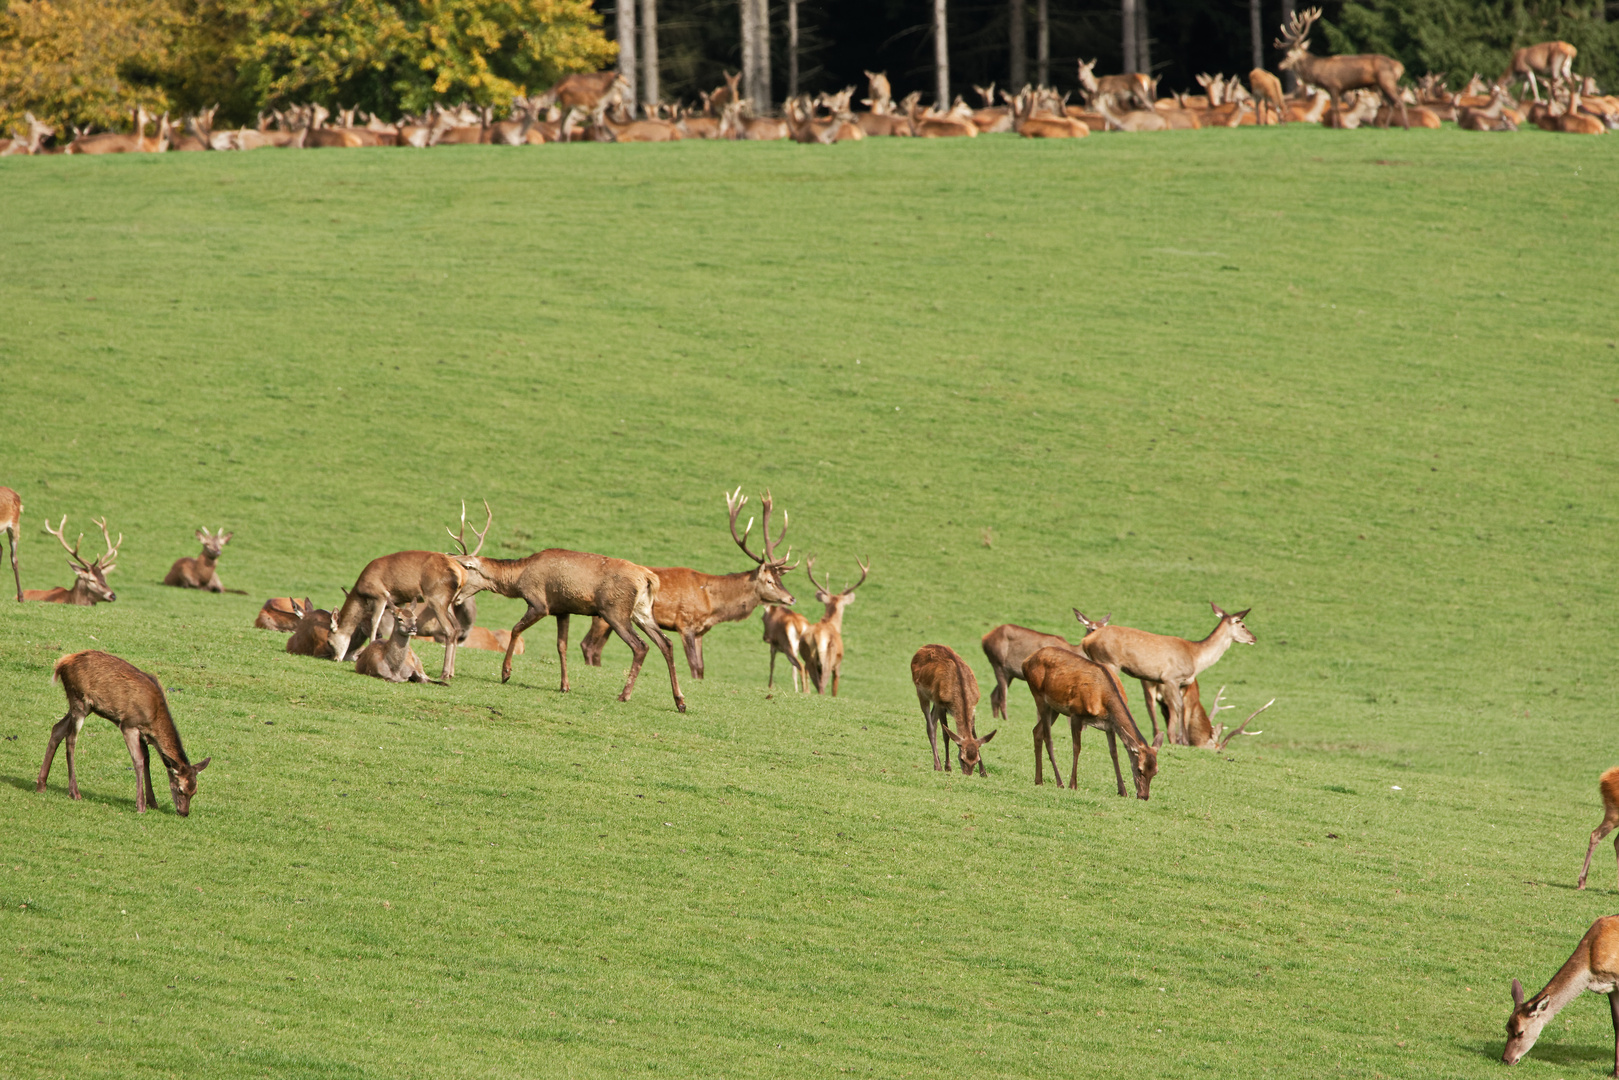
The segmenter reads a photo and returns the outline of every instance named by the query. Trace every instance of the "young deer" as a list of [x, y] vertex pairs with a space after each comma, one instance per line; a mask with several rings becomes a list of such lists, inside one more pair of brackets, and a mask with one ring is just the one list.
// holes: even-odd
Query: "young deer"
[[[950, 772], [950, 741], [957, 743], [959, 764], [963, 775], [971, 776], [975, 768], [980, 776], [987, 775], [981, 756], [981, 748], [994, 738], [998, 729], [981, 739], [976, 738], [974, 713], [980, 697], [978, 684], [971, 669], [958, 653], [944, 645], [928, 644], [918, 650], [911, 660], [911, 672], [933, 754], [935, 771], [941, 771], [937, 732], [942, 727], [946, 740], [942, 771]], [[958, 729], [952, 733], [948, 722], [953, 714]]]
[[1264, 109], [1268, 106], [1274, 118], [1272, 123], [1285, 123], [1287, 118], [1281, 81], [1274, 75], [1262, 68], [1254, 68], [1250, 73], [1249, 81], [1256, 108], [1256, 123], [1266, 124]]
[[205, 590], [217, 593], [225, 592], [217, 573], [217, 561], [225, 544], [233, 537], [233, 533], [226, 533], [221, 529], [211, 534], [205, 527], [197, 530], [194, 537], [204, 545], [201, 554], [194, 558], [186, 557], [176, 560], [163, 580], [162, 585]]
[[[1152, 713], [1152, 695], [1162, 692], [1167, 704], [1166, 733], [1171, 744], [1186, 745], [1183, 704], [1184, 690], [1202, 672], [1218, 661], [1233, 643], [1254, 644], [1256, 639], [1242, 622], [1250, 609], [1229, 615], [1211, 602], [1211, 607], [1220, 620], [1208, 637], [1198, 642], [1121, 627], [1092, 622], [1075, 608], [1075, 617], [1090, 630], [1079, 646], [1084, 655], [1108, 668], [1116, 676], [1121, 671], [1142, 681], [1144, 697]], [[1154, 720], [1154, 746], [1162, 745]]]
[[337, 660], [331, 648], [330, 636], [334, 621], [333, 613], [323, 609], [303, 608], [299, 605], [300, 613], [299, 620], [286, 645], [286, 652], [293, 655], [304, 655]]
[[36, 783], [36, 792], [44, 792], [57, 746], [66, 740], [70, 798], [81, 799], [76, 778], [76, 741], [88, 714], [93, 713], [113, 722], [122, 731], [137, 774], [137, 813], [155, 805], [148, 746], [156, 749], [167, 770], [176, 814], [184, 818], [197, 791], [197, 774], [209, 764], [210, 757], [192, 766], [185, 752], [158, 679], [111, 654], [93, 650], [64, 655], [55, 663], [52, 681], [62, 683], [69, 710], [53, 728]]
[[410, 641], [417, 628], [416, 615], [413, 606], [407, 604], [401, 609], [388, 600], [385, 607], [393, 620], [392, 634], [385, 640], [372, 641], [357, 656], [355, 669], [358, 674], [379, 678], [389, 682], [428, 682], [421, 661], [411, 648]]
[[1567, 961], [1539, 993], [1526, 1001], [1521, 983], [1513, 978], [1511, 985], [1514, 1009], [1506, 1024], [1508, 1037], [1501, 1060], [1508, 1065], [1517, 1064], [1535, 1044], [1546, 1024], [1584, 990], [1608, 995], [1615, 1029], [1615, 1075], [1619, 1075], [1619, 916], [1603, 916], [1591, 925]]
[[106, 582], [106, 574], [116, 569], [116, 557], [124, 537], [121, 533], [117, 544], [113, 543], [108, 534], [105, 519], [92, 519], [102, 530], [107, 550], [92, 563], [86, 563], [79, 554], [79, 546], [83, 539], [82, 532], [71, 549], [67, 544], [63, 535], [66, 519], [65, 514], [56, 530], [51, 530], [47, 522], [46, 531], [57, 538], [68, 552], [76, 579], [72, 588], [55, 588], [44, 590], [23, 590], [21, 598], [27, 601], [92, 606], [98, 602], [115, 602], [116, 595]]
[[305, 612], [313, 608], [312, 602], [306, 596], [301, 604], [296, 599], [289, 597], [275, 597], [266, 601], [259, 611], [254, 623], [254, 627], [288, 633], [297, 630]]
[[773, 688], [774, 667], [777, 653], [786, 654], [795, 691], [808, 692], [808, 679], [799, 656], [801, 644], [807, 636], [811, 623], [805, 616], [786, 608], [772, 605], [766, 607], [763, 613], [763, 640], [770, 645], [770, 667], [767, 688]]
[[815, 598], [826, 606], [823, 617], [819, 622], [809, 625], [800, 641], [799, 652], [807, 678], [814, 684], [818, 694], [824, 693], [829, 679], [833, 698], [837, 696], [842, 661], [844, 653], [841, 628], [844, 609], [855, 600], [854, 594], [869, 574], [869, 560], [857, 563], [862, 571], [860, 579], [840, 593], [833, 594], [828, 587], [816, 582], [813, 576], [814, 559], [806, 561], [806, 574], [817, 590]]
[[[1603, 772], [1599, 779], [1599, 791], [1604, 807], [1604, 818], [1597, 828], [1591, 833], [1590, 842], [1583, 866], [1578, 879], [1577, 889], [1584, 890], [1594, 851], [1599, 842], [1619, 825], [1619, 765]], [[1619, 837], [1615, 837], [1616, 858], [1619, 858]]]
[[1138, 799], [1149, 799], [1150, 784], [1158, 769], [1156, 750], [1143, 739], [1123, 698], [1122, 688], [1112, 672], [1068, 649], [1048, 647], [1035, 652], [1024, 664], [1024, 676], [1035, 702], [1038, 718], [1034, 730], [1036, 785], [1042, 784], [1042, 748], [1050, 761], [1058, 787], [1063, 786], [1054, 755], [1052, 727], [1058, 715], [1069, 716], [1074, 753], [1069, 789], [1077, 788], [1077, 770], [1082, 729], [1089, 726], [1105, 730], [1116, 775], [1118, 796], [1126, 794], [1117, 754], [1117, 741], [1122, 740], [1131, 761], [1133, 781]]
[[0, 528], [7, 536], [16, 589], [17, 601], [21, 602], [25, 599], [20, 581], [16, 547], [20, 531], [20, 526], [23, 507], [19, 493], [8, 487], [0, 487]]
[[1010, 681], [1023, 679], [1023, 664], [1033, 653], [1047, 647], [1065, 648], [1077, 651], [1076, 647], [1060, 636], [1047, 634], [1012, 624], [1004, 624], [988, 632], [981, 640], [982, 649], [991, 666], [996, 678], [996, 684], [991, 694], [992, 717], [1007, 720], [1006, 705]]
[[[725, 492], [731, 537], [741, 551], [757, 564], [755, 569], [726, 575], [709, 574], [682, 567], [652, 568], [660, 583], [653, 615], [660, 629], [679, 632], [693, 678], [704, 678], [702, 636], [720, 623], [745, 620], [761, 604], [794, 604], [795, 600], [782, 584], [782, 575], [794, 568], [786, 558], [776, 558], [775, 551], [789, 527], [785, 511], [780, 532], [772, 539], [770, 529], [773, 504], [769, 491], [762, 496], [763, 526], [763, 554], [752, 553], [746, 542], [754, 522], [751, 516], [741, 536], [736, 533], [737, 518], [747, 499], [738, 487], [735, 493]], [[605, 618], [597, 616], [580, 646], [586, 664], [600, 666], [603, 646], [612, 630]]]

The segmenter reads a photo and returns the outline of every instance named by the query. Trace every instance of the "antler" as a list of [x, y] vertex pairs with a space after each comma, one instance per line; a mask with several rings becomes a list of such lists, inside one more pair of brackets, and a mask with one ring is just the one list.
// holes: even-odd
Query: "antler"
[[823, 585], [814, 578], [813, 570], [816, 557], [808, 556], [805, 561], [806, 567], [806, 574], [811, 582], [819, 591], [830, 595], [830, 589]]
[[[725, 493], [728, 508], [730, 533], [741, 550], [757, 563], [763, 564], [767, 558], [755, 554], [748, 549], [746, 541], [753, 525], [753, 520], [751, 516], [741, 536], [737, 535], [735, 526], [740, 511], [748, 500], [747, 496], [741, 494], [740, 484], [735, 492]], [[768, 552], [768, 503], [767, 501], [766, 538]]]
[[862, 562], [857, 559], [857, 564], [860, 565], [862, 572], [860, 579], [853, 585], [848, 587], [843, 591], [843, 595], [849, 595], [855, 592], [866, 579], [869, 572], [870, 561], [868, 556], [866, 561]]
[[1282, 49], [1290, 49], [1301, 44], [1307, 37], [1312, 26], [1322, 15], [1322, 11], [1318, 6], [1294, 14], [1288, 23], [1282, 26], [1282, 37], [1274, 42], [1275, 47]]
[[1273, 704], [1276, 699], [1273, 698], [1263, 706], [1256, 710], [1240, 725], [1228, 732], [1217, 733], [1215, 747], [1216, 751], [1223, 750], [1229, 741], [1238, 734], [1255, 735], [1262, 734], [1262, 731], [1255, 731], [1251, 732], [1245, 731], [1246, 725]]
[[464, 541], [464, 535], [467, 527], [466, 520], [466, 507], [463, 499], [461, 518], [461, 529], [459, 534], [450, 531], [447, 526], [446, 530], [460, 548], [462, 556], [477, 556], [481, 551], [487, 533], [492, 523], [492, 510], [484, 499], [487, 515], [485, 529], [481, 532], [473, 529], [478, 539], [477, 547], [469, 552]]
[[116, 567], [116, 558], [124, 538], [121, 532], [116, 545], [111, 540], [105, 518], [98, 519], [93, 519], [93, 523], [101, 529], [106, 545], [106, 552], [96, 560], [96, 565], [102, 570], [103, 574], [113, 571]]
[[79, 547], [82, 542], [83, 534], [79, 534], [77, 541], [70, 548], [63, 534], [65, 527], [66, 516], [64, 515], [56, 530], [51, 530], [47, 519], [44, 530], [57, 538], [69, 555], [74, 564], [88, 572], [92, 567], [79, 555]]
[[765, 562], [775, 564], [784, 564], [786, 560], [777, 560], [774, 554], [775, 547], [784, 539], [789, 523], [789, 513], [784, 510], [781, 528], [773, 540], [770, 534], [770, 523], [773, 505], [771, 492], [767, 490], [761, 497], [762, 517], [762, 530], [765, 555]]

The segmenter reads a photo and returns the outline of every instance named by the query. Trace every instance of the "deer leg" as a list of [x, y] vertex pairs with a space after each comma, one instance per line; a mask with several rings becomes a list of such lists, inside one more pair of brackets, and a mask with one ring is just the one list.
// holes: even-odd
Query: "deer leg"
[[445, 652], [441, 678], [447, 684], [454, 677], [454, 661], [456, 645], [464, 632], [452, 604], [445, 604], [435, 599], [428, 599], [428, 606], [438, 620], [445, 637]]
[[838, 695], [838, 691], [841, 668], [841, 661], [832, 667], [831, 690], [831, 694], [835, 699]]
[[1615, 842], [1616, 860], [1619, 860], [1619, 837], [1615, 837]]
[[1006, 720], [1006, 702], [1009, 683], [1005, 669], [996, 664], [995, 669], [996, 685], [991, 694], [992, 718], [998, 717], [1002, 720]]
[[[1578, 881], [1577, 888], [1584, 890], [1589, 869], [1595, 849], [1602, 839], [1611, 832], [1619, 820], [1611, 821], [1605, 818], [1603, 822], [1592, 832], [1587, 854]], [[1615, 837], [1616, 854], [1619, 854], [1619, 837]], [[42, 770], [39, 790], [43, 790], [44, 774]], [[49, 756], [47, 756], [47, 766], [49, 761]], [[53, 729], [53, 739], [55, 734]]]
[[1614, 1076], [1619, 1077], [1619, 989], [1609, 993], [1610, 1010], [1615, 1032], [1615, 1061]]
[[[935, 771], [941, 771], [941, 767], [937, 741], [936, 719], [930, 707], [930, 700], [918, 687], [918, 697], [924, 718], [925, 728], [932, 751]], [[948, 739], [946, 745], [946, 754], [948, 757]]]
[[1174, 745], [1186, 745], [1188, 741], [1187, 736], [1183, 692], [1180, 686], [1172, 680], [1161, 684], [1161, 691], [1164, 696], [1167, 713], [1166, 718], [1166, 726], [1168, 733], [1168, 742]]
[[1116, 748], [1116, 736], [1113, 730], [1109, 727], [1107, 734], [1109, 748], [1116, 776], [1118, 796], [1124, 797], [1126, 794]]
[[[932, 720], [941, 727], [948, 727], [949, 718], [947, 710], [942, 705], [935, 705], [932, 711]], [[950, 757], [951, 743], [948, 736], [945, 741], [943, 760], [943, 771], [947, 773], [951, 772]], [[960, 751], [958, 746], [957, 753], [958, 765], [960, 762]]]
[[545, 616], [545, 611], [537, 607], [531, 602], [523, 615], [514, 626], [510, 634], [508, 646], [503, 663], [501, 679], [503, 683], [508, 681], [511, 673], [513, 652], [518, 643], [522, 632]]
[[145, 801], [148, 807], [155, 808], [156, 804], [156, 796], [151, 777], [150, 763], [151, 751], [143, 739], [138, 741], [141, 753], [141, 770], [144, 780]]
[[604, 644], [612, 630], [607, 621], [599, 616], [594, 616], [590, 630], [581, 641], [581, 650], [583, 661], [589, 666], [600, 666]]
[[1145, 707], [1152, 725], [1152, 735], [1156, 746], [1158, 736], [1158, 715], [1157, 704], [1158, 696], [1148, 680], [1142, 678], [1141, 683]]
[[[679, 686], [672, 645], [656, 623], [654, 618], [649, 617], [643, 622], [637, 617], [632, 616], [637, 626], [648, 634], [663, 655], [669, 672], [673, 697], [678, 712], [684, 713], [686, 709], [684, 698]], [[628, 700], [629, 687], [627, 685], [624, 699]]]
[[[82, 717], [75, 717], [76, 706], [70, 702], [69, 711], [53, 726], [36, 784], [36, 792], [45, 792], [47, 784], [47, 780], [58, 746], [71, 735], [76, 735], [77, 726], [82, 725]], [[77, 799], [76, 786], [72, 777], [73, 768], [70, 763], [70, 794]]]
[[1531, 68], [1525, 74], [1530, 86], [1534, 100], [1540, 102], [1537, 83], [1534, 72]]
[[13, 568], [18, 602], [23, 602], [23, 594], [20, 584], [20, 575], [16, 550], [18, 530], [7, 529], [8, 544], [11, 564]]
[[137, 786], [137, 798], [136, 813], [145, 813], [147, 809], [146, 787], [142, 779], [145, 764], [144, 751], [139, 730], [132, 728], [124, 728], [122, 732], [136, 772]]
[[[557, 649], [561, 671], [560, 692], [566, 692], [571, 689], [568, 679], [566, 668], [566, 654], [570, 617], [568, 613], [558, 613], [555, 617], [557, 629]], [[630, 680], [633, 682], [633, 672]]]
[[778, 650], [773, 645], [770, 650], [770, 658], [769, 677], [767, 683], [767, 689], [773, 689], [773, 685], [774, 667]]
[[612, 629], [632, 649], [632, 664], [629, 670], [627, 680], [618, 700], [627, 701], [633, 692], [634, 685], [648, 650], [645, 642], [638, 637], [631, 626], [609, 618]]
[[1071, 718], [1071, 736], [1073, 753], [1069, 786], [1070, 790], [1077, 790], [1077, 769], [1081, 748], [1081, 736], [1083, 728], [1082, 722], [1076, 718]]
[[699, 680], [703, 679], [703, 665], [701, 653], [701, 640], [695, 631], [689, 628], [682, 628], [680, 632], [688, 664], [692, 677]]

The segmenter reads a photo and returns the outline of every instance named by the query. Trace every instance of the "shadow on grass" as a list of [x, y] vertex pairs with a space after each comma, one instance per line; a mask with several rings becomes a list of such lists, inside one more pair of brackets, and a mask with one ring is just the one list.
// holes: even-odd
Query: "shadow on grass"
[[1555, 1044], [1551, 1045], [1538, 1045], [1530, 1051], [1525, 1060], [1538, 1059], [1550, 1063], [1565, 1066], [1583, 1065], [1589, 1063], [1611, 1065], [1614, 1060], [1614, 1051], [1612, 1046], [1595, 1045]]
[[[82, 802], [108, 806], [123, 810], [134, 810], [136, 803], [133, 797], [120, 797], [91, 793], [81, 787]], [[0, 776], [1, 782], [32, 795], [36, 793], [37, 776]], [[62, 784], [49, 783], [46, 792], [40, 793], [40, 797], [67, 797], [67, 787], [64, 781]], [[161, 810], [160, 807], [149, 807], [149, 812]]]

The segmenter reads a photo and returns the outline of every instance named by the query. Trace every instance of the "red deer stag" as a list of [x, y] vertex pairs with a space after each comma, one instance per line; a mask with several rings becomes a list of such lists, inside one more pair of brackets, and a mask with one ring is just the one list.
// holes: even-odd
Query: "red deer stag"
[[1560, 40], [1540, 43], [1516, 50], [1507, 70], [1496, 81], [1496, 85], [1504, 87], [1516, 78], [1524, 78], [1528, 83], [1535, 101], [1540, 101], [1536, 79], [1537, 72], [1545, 76], [1548, 84], [1571, 79], [1571, 67], [1578, 51], [1575, 46]]
[[1596, 920], [1586, 932], [1567, 961], [1539, 993], [1526, 1001], [1521, 983], [1515, 978], [1511, 984], [1514, 1009], [1506, 1024], [1508, 1037], [1501, 1060], [1508, 1065], [1517, 1064], [1535, 1044], [1546, 1024], [1564, 1007], [1585, 991], [1608, 995], [1615, 1028], [1615, 1075], [1619, 1075], [1619, 916], [1605, 916]]
[[276, 597], [267, 600], [261, 608], [254, 622], [254, 627], [288, 633], [296, 631], [305, 613], [314, 606], [307, 596], [301, 604], [293, 597]]
[[[911, 672], [932, 750], [935, 770], [941, 771], [937, 732], [942, 726], [946, 741], [942, 771], [950, 772], [950, 741], [957, 743], [959, 762], [963, 776], [971, 776], [975, 768], [980, 776], [987, 775], [981, 756], [981, 748], [994, 738], [998, 728], [979, 740], [975, 732], [975, 710], [980, 697], [979, 688], [973, 672], [960, 655], [945, 645], [929, 644], [918, 650], [911, 660]], [[952, 733], [948, 722], [953, 714], [958, 729]]]
[[386, 600], [385, 606], [393, 622], [392, 631], [386, 639], [373, 641], [362, 650], [356, 659], [355, 669], [358, 674], [374, 677], [395, 683], [428, 681], [420, 659], [411, 649], [410, 642], [417, 629], [415, 610], [411, 604], [401, 608]]
[[196, 558], [186, 557], [176, 560], [162, 582], [165, 586], [199, 589], [220, 593], [225, 591], [217, 573], [217, 561], [225, 544], [233, 537], [233, 533], [226, 533], [221, 529], [211, 534], [205, 527], [196, 531], [195, 538], [204, 545], [202, 552]]
[[1157, 751], [1144, 740], [1130, 713], [1114, 674], [1071, 650], [1050, 646], [1034, 653], [1024, 664], [1024, 676], [1035, 702], [1038, 717], [1034, 730], [1035, 784], [1042, 785], [1042, 749], [1050, 760], [1058, 787], [1063, 786], [1054, 755], [1052, 727], [1058, 716], [1069, 716], [1073, 751], [1069, 789], [1077, 789], [1077, 769], [1082, 729], [1087, 726], [1105, 730], [1116, 776], [1118, 796], [1126, 796], [1117, 754], [1117, 741], [1123, 741], [1130, 760], [1137, 799], [1148, 800], [1151, 782], [1158, 769]]
[[[1599, 791], [1604, 807], [1604, 819], [1591, 834], [1586, 858], [1578, 879], [1577, 889], [1584, 890], [1594, 851], [1599, 842], [1619, 825], [1619, 765], [1603, 772], [1599, 779]], [[1619, 837], [1615, 837], [1616, 858], [1619, 858]]]
[[18, 602], [23, 602], [24, 596], [21, 585], [16, 547], [19, 536], [23, 506], [19, 493], [8, 487], [0, 487], [0, 528], [7, 536], [11, 562], [13, 568]]
[[[1117, 674], [1121, 671], [1142, 681], [1144, 698], [1151, 713], [1154, 694], [1163, 693], [1167, 706], [1166, 735], [1171, 743], [1185, 746], [1187, 742], [1183, 705], [1185, 688], [1202, 672], [1218, 661], [1233, 643], [1254, 644], [1256, 639], [1242, 622], [1249, 609], [1229, 615], [1211, 602], [1211, 607], [1220, 621], [1206, 638], [1197, 642], [1133, 629], [1092, 622], [1075, 608], [1075, 617], [1090, 630], [1079, 646], [1083, 654]], [[1154, 715], [1154, 746], [1162, 745]]]
[[[1260, 735], [1262, 731], [1247, 732], [1246, 725], [1274, 704], [1274, 699], [1257, 709], [1241, 724], [1229, 731], [1223, 723], [1214, 723], [1219, 712], [1233, 707], [1221, 703], [1225, 689], [1221, 687], [1210, 711], [1205, 711], [1201, 704], [1198, 683], [1194, 680], [1187, 688], [1183, 697], [1187, 715], [1187, 745], [1199, 748], [1223, 751], [1232, 739], [1239, 734], [1250, 735]], [[1166, 708], [1165, 719], [1167, 725], [1168, 717]]]
[[869, 559], [857, 563], [862, 571], [860, 579], [837, 595], [830, 592], [830, 576], [826, 587], [813, 578], [814, 559], [806, 560], [806, 574], [817, 590], [816, 599], [825, 605], [824, 617], [818, 622], [809, 625], [799, 643], [799, 652], [806, 676], [814, 685], [818, 694], [825, 693], [829, 679], [833, 698], [837, 696], [842, 662], [844, 653], [841, 629], [844, 609], [855, 600], [855, 593], [869, 573]]
[[1076, 647], [1060, 636], [1047, 634], [1012, 624], [1004, 624], [988, 632], [981, 640], [982, 649], [991, 666], [996, 678], [996, 684], [991, 694], [992, 717], [1007, 720], [1006, 705], [1010, 681], [1023, 679], [1023, 663], [1035, 652], [1047, 647], [1065, 648], [1076, 651]]
[[792, 680], [795, 691], [808, 692], [808, 679], [804, 672], [799, 650], [812, 624], [805, 616], [783, 607], [768, 606], [763, 613], [763, 640], [770, 645], [770, 666], [767, 688], [773, 688], [774, 667], [777, 653], [786, 654], [790, 667]]
[[115, 602], [116, 595], [106, 582], [106, 574], [116, 569], [116, 558], [123, 539], [122, 533], [116, 545], [108, 535], [105, 519], [92, 519], [102, 529], [107, 551], [90, 564], [79, 555], [79, 546], [84, 538], [82, 532], [72, 547], [68, 547], [63, 534], [66, 519], [65, 514], [56, 530], [51, 530], [47, 522], [46, 531], [57, 538], [68, 552], [76, 579], [72, 588], [55, 588], [44, 590], [24, 590], [21, 597], [27, 601], [92, 606], [98, 602]]
[[1282, 70], [1291, 70], [1304, 82], [1327, 91], [1331, 98], [1333, 114], [1340, 112], [1340, 96], [1347, 90], [1369, 88], [1377, 89], [1390, 107], [1399, 109], [1403, 128], [1409, 129], [1410, 123], [1397, 82], [1404, 73], [1404, 65], [1397, 60], [1380, 54], [1369, 54], [1317, 57], [1310, 53], [1308, 37], [1313, 24], [1321, 18], [1322, 12], [1318, 6], [1296, 14], [1282, 28], [1282, 37], [1275, 41], [1275, 46], [1287, 54], [1278, 66]]
[[[769, 491], [761, 497], [763, 554], [754, 554], [746, 544], [754, 523], [751, 516], [741, 536], [736, 533], [737, 515], [748, 500], [739, 487], [735, 493], [725, 493], [732, 539], [743, 552], [758, 565], [755, 569], [726, 575], [705, 574], [688, 568], [652, 568], [660, 583], [653, 615], [661, 629], [679, 632], [693, 678], [704, 679], [702, 636], [720, 623], [747, 619], [760, 604], [794, 604], [796, 599], [782, 585], [782, 575], [792, 569], [786, 558], [777, 558], [774, 551], [786, 534], [789, 515], [784, 511], [781, 531], [772, 539], [770, 531], [773, 502]], [[603, 647], [612, 629], [604, 617], [597, 616], [580, 646], [586, 664], [600, 666]]]
[[462, 631], [454, 613], [456, 602], [468, 588], [468, 575], [460, 559], [478, 556], [492, 520], [492, 511], [485, 502], [488, 515], [484, 532], [477, 534], [478, 548], [468, 553], [463, 539], [466, 529], [464, 505], [461, 534], [450, 533], [463, 552], [457, 558], [439, 552], [407, 551], [380, 557], [367, 564], [335, 617], [328, 644], [334, 659], [346, 660], [359, 632], [364, 631], [364, 638], [378, 641], [388, 602], [400, 604], [424, 600], [440, 626], [454, 629], [447, 637], [441, 679], [447, 682], [454, 677], [454, 655]]
[[62, 683], [69, 711], [54, 725], [36, 782], [36, 792], [44, 792], [56, 749], [65, 739], [70, 798], [81, 799], [76, 777], [76, 741], [88, 715], [94, 713], [114, 723], [122, 731], [133, 763], [137, 781], [136, 812], [143, 813], [157, 802], [151, 780], [149, 747], [156, 749], [167, 770], [175, 811], [181, 817], [187, 816], [197, 789], [197, 774], [209, 765], [210, 757], [192, 766], [185, 752], [158, 679], [109, 653], [91, 650], [65, 655], [55, 663], [52, 681]]
[[487, 590], [526, 601], [527, 609], [514, 626], [502, 668], [502, 683], [510, 678], [513, 655], [524, 630], [548, 615], [555, 617], [562, 692], [570, 690], [567, 672], [567, 635], [570, 615], [602, 616], [631, 649], [634, 657], [619, 701], [629, 700], [648, 648], [634, 630], [638, 627], [652, 637], [667, 663], [676, 708], [683, 713], [687, 707], [679, 687], [672, 648], [652, 615], [659, 590], [659, 578], [651, 569], [623, 560], [561, 549], [547, 549], [522, 559], [481, 558], [476, 551], [456, 558], [466, 575], [465, 595]]

